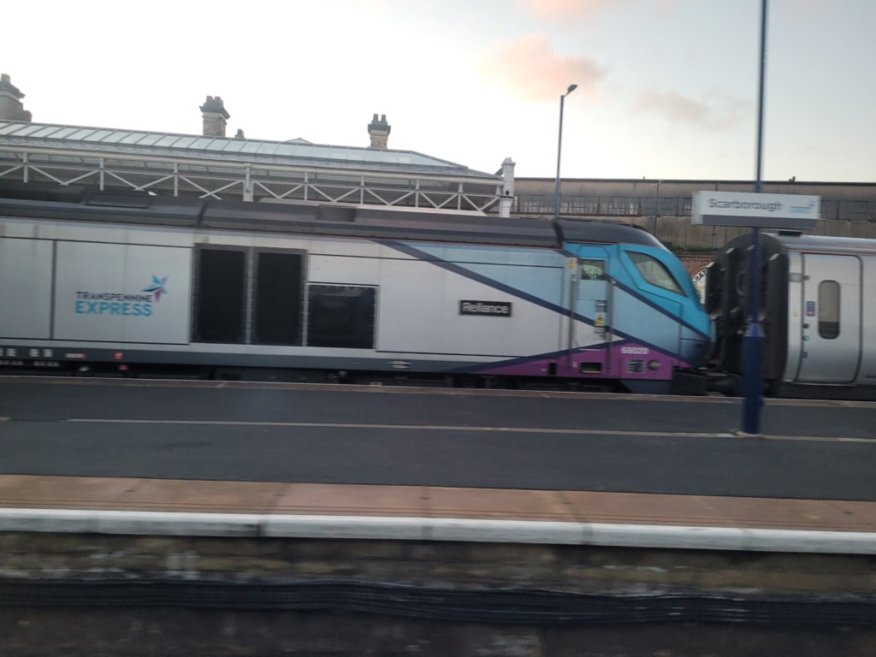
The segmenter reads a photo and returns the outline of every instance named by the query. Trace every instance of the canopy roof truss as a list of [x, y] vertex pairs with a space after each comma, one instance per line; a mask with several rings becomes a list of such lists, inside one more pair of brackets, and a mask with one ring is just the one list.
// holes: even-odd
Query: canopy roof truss
[[132, 154], [94, 150], [53, 149], [17, 144], [0, 143], [0, 180], [53, 183], [63, 186], [92, 186], [102, 191], [118, 190], [147, 192], [154, 194], [243, 201], [289, 200], [367, 205], [378, 205], [485, 212], [497, 205], [502, 194], [501, 181], [496, 178], [458, 176], [428, 172], [389, 172], [362, 168], [322, 167], [315, 165], [290, 165], [275, 163], [256, 163], [219, 159], [172, 157], [142, 153]]

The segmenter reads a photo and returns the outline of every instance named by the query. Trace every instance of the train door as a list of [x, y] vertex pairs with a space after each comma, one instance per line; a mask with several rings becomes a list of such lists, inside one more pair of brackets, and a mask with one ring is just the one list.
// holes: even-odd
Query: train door
[[596, 374], [608, 370], [608, 351], [603, 344], [610, 339], [610, 286], [606, 270], [606, 260], [599, 258], [578, 259], [576, 277], [572, 290], [573, 297], [572, 302], [573, 314], [591, 320], [593, 324], [580, 321], [573, 322], [569, 338], [569, 351], [583, 351], [583, 357], [580, 367], [580, 372]]
[[828, 383], [849, 383], [855, 380], [859, 366], [861, 353], [861, 263], [858, 257], [809, 254], [802, 254], [803, 264], [803, 283], [800, 363], [797, 375], [797, 382]]

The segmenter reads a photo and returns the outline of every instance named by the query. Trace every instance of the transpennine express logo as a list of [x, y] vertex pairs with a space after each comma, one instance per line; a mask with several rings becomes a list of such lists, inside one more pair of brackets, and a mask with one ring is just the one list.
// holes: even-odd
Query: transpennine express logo
[[153, 275], [150, 284], [138, 293], [131, 293], [107, 291], [76, 291], [75, 296], [75, 314], [148, 317], [153, 314], [155, 306], [163, 296], [168, 294], [166, 284], [169, 276], [161, 277]]
[[167, 276], [160, 278], [154, 275], [153, 274], [151, 285], [143, 289], [143, 291], [153, 293], [155, 302], [160, 301], [161, 296], [167, 293], [165, 285], [168, 278]]

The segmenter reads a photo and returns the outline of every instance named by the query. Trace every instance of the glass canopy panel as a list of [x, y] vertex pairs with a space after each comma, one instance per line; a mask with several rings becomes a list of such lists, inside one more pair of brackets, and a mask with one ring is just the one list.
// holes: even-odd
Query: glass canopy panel
[[50, 139], [67, 139], [77, 131], [77, 129], [73, 127], [63, 127], [58, 130], [50, 135]]
[[125, 131], [118, 131], [112, 133], [103, 140], [102, 141], [106, 143], [117, 143], [121, 142], [124, 138], [130, 134], [129, 132]]
[[41, 129], [44, 126], [36, 125], [29, 125], [24, 127], [20, 130], [16, 132], [16, 136], [29, 136]]
[[260, 145], [258, 142], [249, 142], [243, 141], [243, 147], [240, 152], [249, 153], [257, 153], [259, 149]]
[[294, 156], [302, 158], [315, 158], [319, 156], [319, 151], [314, 147], [310, 145], [297, 145], [295, 149]]
[[180, 138], [175, 135], [164, 135], [160, 136], [159, 140], [153, 145], [157, 147], [170, 147]]
[[210, 138], [210, 142], [205, 148], [210, 151], [219, 152], [225, 152], [230, 141], [226, 138], [212, 137], [214, 138]]
[[152, 146], [162, 139], [163, 136], [159, 134], [149, 134], [137, 144], [139, 145]]
[[132, 133], [128, 133], [119, 143], [128, 144], [136, 144], [142, 140], [143, 140], [147, 133], [137, 132]]
[[243, 148], [244, 142], [241, 141], [237, 142], [231, 141], [225, 146], [224, 152], [239, 152]]
[[276, 145], [277, 147], [274, 154], [281, 156], [289, 156], [293, 157], [297, 155], [299, 146], [299, 144], [281, 143]]
[[84, 140], [95, 131], [92, 129], [79, 129], [74, 134], [70, 135], [69, 139], [74, 140]]
[[31, 134], [32, 137], [39, 138], [45, 138], [58, 130], [58, 126], [46, 126], [41, 129]]
[[259, 148], [258, 153], [264, 155], [272, 155], [276, 154], [280, 147], [280, 144], [269, 142], [259, 142]]

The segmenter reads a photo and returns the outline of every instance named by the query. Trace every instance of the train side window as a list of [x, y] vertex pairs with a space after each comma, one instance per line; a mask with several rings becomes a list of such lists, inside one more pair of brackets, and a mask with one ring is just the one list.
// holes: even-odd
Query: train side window
[[311, 346], [363, 349], [374, 349], [374, 337], [376, 288], [372, 287], [315, 284], [308, 287], [308, 330], [307, 343]]
[[253, 342], [257, 344], [290, 345], [301, 345], [303, 255], [298, 253], [272, 252], [266, 251], [257, 253], [256, 275], [254, 301], [254, 311]]
[[246, 253], [240, 250], [211, 249], [198, 249], [197, 256], [196, 306], [193, 339], [197, 342], [224, 343], [244, 343], [244, 302]]
[[838, 337], [840, 332], [840, 289], [839, 282], [826, 280], [819, 283], [818, 290], [818, 332], [820, 337], [824, 339], [834, 339]]
[[627, 251], [628, 255], [635, 266], [641, 275], [648, 283], [683, 296], [685, 295], [680, 286], [664, 264], [651, 256], [643, 253], [632, 251]]
[[604, 261], [600, 260], [588, 260], [580, 260], [580, 276], [581, 280], [605, 280]]

